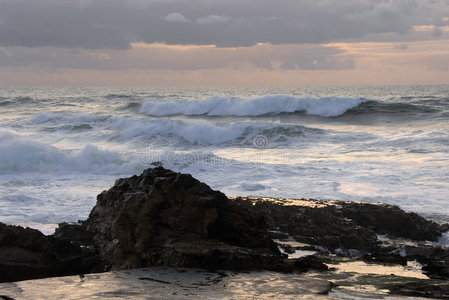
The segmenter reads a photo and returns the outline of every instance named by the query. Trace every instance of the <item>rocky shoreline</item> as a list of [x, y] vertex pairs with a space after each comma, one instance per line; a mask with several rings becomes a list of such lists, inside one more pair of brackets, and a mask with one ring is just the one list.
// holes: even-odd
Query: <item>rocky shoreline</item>
[[319, 272], [325, 278], [332, 262], [344, 259], [363, 262], [404, 266], [412, 261], [423, 266], [421, 271], [429, 280], [403, 282], [382, 286], [394, 295], [449, 298], [449, 287], [445, 282], [449, 277], [449, 248], [436, 243], [443, 233], [449, 231], [449, 225], [427, 220], [414, 213], [405, 212], [393, 205], [336, 201], [323, 201], [304, 199], [280, 199], [249, 197], [230, 198], [189, 176], [158, 167], [145, 170], [141, 175], [117, 180], [113, 187], [101, 193], [87, 220], [72, 224], [61, 223], [53, 235], [46, 236], [34, 229], [0, 224], [0, 283], [31, 279], [161, 266], [199, 268], [210, 270], [266, 270], [285, 273]]

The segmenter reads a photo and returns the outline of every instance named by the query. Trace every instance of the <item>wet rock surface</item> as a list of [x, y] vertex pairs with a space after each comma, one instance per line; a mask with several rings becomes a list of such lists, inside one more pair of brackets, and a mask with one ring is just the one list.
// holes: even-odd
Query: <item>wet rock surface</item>
[[[449, 248], [435, 243], [443, 233], [449, 231], [449, 224], [441, 224], [426, 219], [414, 213], [406, 212], [396, 206], [385, 204], [357, 203], [340, 201], [328, 201], [305, 199], [282, 199], [251, 197], [237, 197], [233, 200], [252, 211], [266, 216], [267, 223], [272, 233], [272, 237], [281, 240], [293, 240], [297, 242], [308, 244], [322, 254], [334, 253], [341, 256], [352, 257], [359, 257], [365, 261], [373, 263], [406, 265], [408, 261], [416, 260], [423, 265], [422, 272], [433, 279], [449, 279]], [[386, 235], [390, 238], [379, 239], [379, 235]]]
[[0, 282], [39, 278], [54, 276], [59, 276], [84, 273], [89, 272], [101, 271], [101, 261], [98, 255], [93, 251], [74, 245], [69, 242], [56, 239], [52, 236], [45, 236], [39, 231], [34, 229], [17, 226], [12, 226], [0, 223]]
[[285, 257], [281, 254], [276, 245], [270, 238], [263, 216], [250, 213], [245, 209], [236, 205], [222, 193], [211, 189], [188, 174], [180, 174], [159, 167], [146, 170], [142, 175], [118, 180], [111, 189], [100, 194], [97, 199], [97, 203], [85, 224], [87, 229], [94, 234], [94, 243], [98, 246], [103, 259], [114, 269], [136, 268], [154, 265], [163, 265], [189, 267], [198, 267], [218, 269], [283, 269]]
[[378, 234], [420, 241], [437, 241], [440, 237], [442, 233], [449, 230], [449, 224], [440, 224], [427, 220], [415, 213], [411, 212], [405, 212], [397, 206], [385, 204], [354, 203], [340, 202], [335, 205], [341, 206], [342, 214], [356, 225], [371, 229]]
[[222, 299], [230, 300], [235, 299], [260, 299], [264, 300], [279, 299], [285, 300], [298, 299], [327, 299], [326, 295], [333, 285], [326, 280], [302, 277], [292, 273], [282, 273], [267, 271], [258, 271], [237, 273], [228, 271], [216, 273], [205, 270], [189, 268], [155, 267], [117, 271], [98, 274], [88, 274], [84, 277], [73, 276], [7, 283], [0, 283], [0, 300], [2, 295], [18, 300], [53, 299], [155, 299], [159, 300]]
[[388, 287], [391, 293], [399, 295], [414, 297], [423, 297], [437, 299], [449, 299], [449, 285], [427, 283], [421, 281], [419, 282], [408, 282], [410, 283], [392, 285]]
[[365, 227], [359, 226], [350, 220], [346, 218], [342, 211], [337, 209], [335, 205], [327, 205], [309, 200], [301, 200], [301, 205], [283, 205], [277, 202], [272, 203], [268, 199], [244, 197], [240, 197], [233, 200], [239, 203], [242, 207], [246, 207], [252, 211], [265, 215], [271, 230], [287, 234], [296, 241], [308, 244], [323, 246], [332, 251], [339, 248], [344, 249], [351, 249], [368, 250], [373, 249], [379, 244], [376, 233], [371, 229]]
[[396, 206], [384, 204], [361, 203], [338, 201], [328, 201], [305, 199], [283, 199], [248, 197], [237, 197], [233, 200], [255, 213], [263, 214], [266, 218], [267, 223], [272, 231], [279, 231], [283, 234], [287, 234], [295, 239], [296, 241], [325, 247], [332, 251], [336, 249], [354, 249], [369, 252], [379, 249], [381, 243], [376, 236], [381, 235], [418, 241], [437, 241], [443, 233], [449, 230], [449, 224], [441, 224], [427, 220], [414, 213], [405, 212]]

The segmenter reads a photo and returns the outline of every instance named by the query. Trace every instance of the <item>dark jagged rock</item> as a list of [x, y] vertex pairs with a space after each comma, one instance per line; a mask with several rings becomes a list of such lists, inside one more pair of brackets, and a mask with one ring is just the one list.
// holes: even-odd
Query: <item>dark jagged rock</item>
[[433, 279], [442, 279], [446, 280], [449, 279], [449, 247], [442, 246], [431, 243], [418, 243], [413, 245], [407, 245], [403, 246], [404, 250], [407, 255], [407, 260], [416, 260], [423, 265], [422, 269], [423, 273]]
[[53, 235], [55, 239], [70, 242], [70, 243], [84, 247], [95, 248], [94, 244], [93, 239], [94, 234], [87, 230], [87, 225], [86, 227], [85, 221], [79, 221], [76, 223], [60, 223], [56, 229]]
[[396, 264], [406, 266], [407, 264], [407, 258], [396, 254], [386, 253], [371, 253], [365, 256], [364, 255], [363, 260], [369, 263], [388, 264]]
[[196, 180], [191, 175], [172, 172], [161, 167], [145, 170], [142, 175], [118, 180], [112, 188], [100, 194], [94, 207], [86, 223], [89, 230], [95, 234], [94, 240], [102, 256], [114, 269], [135, 268], [153, 265], [164, 265], [230, 269], [279, 269], [282, 264], [284, 257], [270, 238], [263, 217], [249, 212], [231, 201], [221, 192], [211, 190], [207, 185]]
[[287, 233], [297, 241], [304, 243], [326, 247], [330, 250], [334, 250], [338, 248], [348, 249], [371, 250], [377, 247], [379, 243], [376, 233], [372, 230], [355, 224], [349, 220], [338, 210], [332, 205], [316, 206], [284, 205], [277, 203], [255, 198], [244, 198], [240, 197], [235, 199], [236, 202], [254, 212], [264, 214], [271, 229]]
[[449, 299], [449, 286], [447, 285], [436, 284], [421, 281], [417, 282], [412, 282], [401, 284], [397, 284], [389, 286], [388, 288], [392, 294], [415, 297], [426, 297], [436, 299]]
[[415, 213], [411, 212], [406, 212], [394, 205], [382, 204], [358, 203], [354, 203], [340, 202], [342, 212], [346, 218], [350, 219], [356, 224], [373, 230], [378, 234], [386, 234], [393, 237], [397, 237], [420, 241], [437, 241], [440, 237], [442, 233], [449, 230], [449, 224], [440, 224], [427, 220]]
[[68, 242], [58, 240], [51, 236], [45, 236], [39, 231], [34, 229], [8, 225], [0, 223], [0, 282], [13, 281], [46, 277], [78, 274], [82, 273], [95, 272], [101, 264], [99, 257], [93, 252], [83, 249]]
[[449, 260], [447, 256], [445, 259], [440, 259], [433, 257], [422, 257], [422, 258], [418, 260], [424, 265], [422, 268], [424, 274], [428, 275], [430, 278], [437, 279], [442, 279], [446, 280], [449, 279]]
[[[379, 263], [406, 265], [408, 261], [416, 260], [423, 265], [423, 273], [434, 279], [449, 279], [449, 248], [424, 241], [437, 241], [441, 234], [448, 230], [448, 224], [442, 224], [427, 220], [414, 213], [408, 213], [393, 205], [334, 201], [257, 198], [258, 197], [239, 197], [234, 200], [252, 212], [264, 214], [274, 237], [282, 239], [287, 234], [298, 242], [306, 243], [341, 253], [345, 256], [352, 257], [351, 253], [353, 249], [358, 250], [364, 261]], [[391, 239], [387, 242], [378, 241], [377, 234], [386, 234], [400, 239]], [[415, 240], [411, 244], [409, 240]]]
[[325, 264], [323, 263], [321, 259], [320, 259], [315, 256], [311, 255], [309, 256], [305, 256], [294, 260], [295, 270], [299, 270], [305, 272], [311, 270], [327, 271], [330, 268]]
[[421, 241], [437, 241], [441, 234], [449, 230], [449, 224], [441, 224], [427, 220], [417, 214], [405, 212], [396, 206], [384, 204], [358, 203], [339, 201], [329, 201], [302, 199], [284, 199], [289, 205], [284, 205], [282, 199], [259, 198], [253, 197], [239, 197], [234, 200], [248, 209], [266, 216], [267, 222], [271, 230], [287, 233], [296, 240], [300, 242], [327, 247], [329, 250], [342, 249], [355, 249], [370, 252], [377, 250], [380, 244], [376, 234], [387, 234], [391, 236]]

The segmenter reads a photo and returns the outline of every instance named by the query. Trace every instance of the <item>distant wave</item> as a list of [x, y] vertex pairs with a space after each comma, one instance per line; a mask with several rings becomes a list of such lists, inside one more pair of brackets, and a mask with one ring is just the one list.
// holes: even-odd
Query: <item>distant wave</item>
[[14, 104], [14, 102], [10, 101], [0, 101], [0, 106], [5, 106]]
[[125, 98], [131, 98], [135, 95], [129, 94], [109, 94], [105, 96], [106, 99], [110, 99]]
[[370, 100], [362, 103], [358, 106], [350, 109], [344, 114], [408, 114], [406, 115], [415, 114], [428, 114], [437, 113], [441, 112], [443, 107], [441, 107], [440, 103], [434, 104], [435, 101], [431, 101], [407, 102], [394, 102], [378, 101]]
[[17, 102], [30, 102], [35, 101], [31, 98], [29, 97], [18, 97], [14, 98], [14, 101]]
[[98, 115], [78, 114], [58, 113], [54, 113], [50, 112], [48, 113], [42, 113], [35, 115], [32, 119], [33, 122], [38, 123], [65, 122], [63, 123], [89, 123], [100, 122], [104, 121], [111, 116]]
[[251, 116], [274, 115], [282, 113], [287, 113], [302, 112], [306, 114], [327, 117], [334, 117], [338, 116], [368, 100], [363, 98], [335, 97], [297, 97], [285, 95], [268, 95], [256, 98], [250, 98], [228, 97], [216, 96], [208, 98], [204, 100], [196, 99], [167, 99], [163, 100], [151, 98], [145, 100], [142, 105], [140, 112], [153, 116], [188, 115], [231, 116]]

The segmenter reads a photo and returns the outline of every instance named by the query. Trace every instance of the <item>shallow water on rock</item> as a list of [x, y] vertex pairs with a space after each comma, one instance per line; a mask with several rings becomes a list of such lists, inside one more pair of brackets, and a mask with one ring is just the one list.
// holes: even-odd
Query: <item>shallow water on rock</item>
[[[340, 299], [421, 299], [414, 297], [405, 297], [389, 295], [387, 289], [381, 287], [387, 283], [408, 282], [417, 279], [418, 270], [411, 270], [414, 274], [402, 273], [397, 276], [384, 274], [387, 267], [383, 266], [366, 264], [361, 268], [353, 262], [342, 262], [335, 271], [323, 273], [288, 274], [264, 271], [235, 273], [227, 271], [221, 272], [211, 272], [199, 269], [158, 267], [75, 276], [59, 277], [0, 284], [0, 296], [6, 296], [16, 299], [144, 299], [224, 299], [228, 300], [235, 299]], [[393, 267], [398, 270], [404, 267]]]
[[427, 275], [422, 274], [421, 269], [421, 265], [415, 261], [413, 262], [408, 262], [407, 266], [395, 265], [387, 265], [371, 264], [360, 261], [353, 261], [340, 264], [332, 265], [334, 264], [327, 264], [331, 268], [335, 268], [337, 273], [352, 273], [360, 275], [365, 275], [369, 274], [372, 275], [395, 276], [412, 278], [421, 279], [430, 279]]
[[0, 284], [0, 294], [17, 299], [153, 299], [305, 299], [318, 299], [325, 297], [319, 294], [327, 293], [330, 287], [329, 281], [309, 278], [294, 274], [286, 274], [271, 272], [232, 273], [218, 273], [195, 269], [156, 267], [152, 268], [84, 275], [84, 277], [74, 276], [60, 277]]

